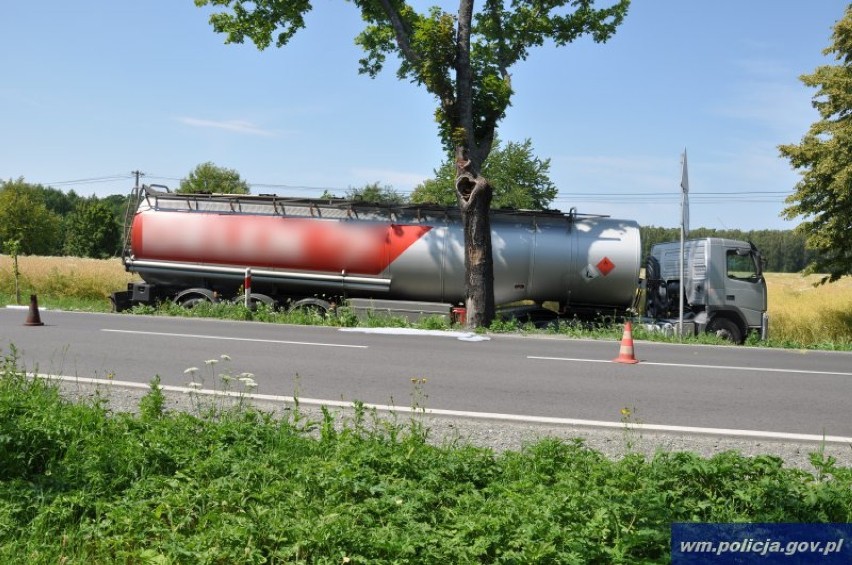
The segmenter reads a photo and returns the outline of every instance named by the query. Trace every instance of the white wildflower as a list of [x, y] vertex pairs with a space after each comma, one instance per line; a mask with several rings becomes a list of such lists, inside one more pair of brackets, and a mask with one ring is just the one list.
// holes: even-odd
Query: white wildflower
[[[255, 380], [250, 376], [241, 376], [238, 380], [243, 383], [246, 388], [254, 388], [258, 386]], [[250, 373], [243, 373], [243, 375], [250, 375]]]
[[184, 374], [190, 374], [198, 372], [200, 370], [196, 367], [190, 367], [186, 369], [185, 368]]
[[218, 363], [218, 359], [208, 359], [210, 360], [206, 360], [205, 363], [207, 365], [216, 365], [214, 364]]

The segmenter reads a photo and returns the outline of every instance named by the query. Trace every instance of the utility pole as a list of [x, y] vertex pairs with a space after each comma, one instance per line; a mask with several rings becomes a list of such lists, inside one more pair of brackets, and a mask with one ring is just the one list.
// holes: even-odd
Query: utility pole
[[135, 175], [135, 189], [137, 189], [138, 191], [139, 185], [140, 177], [145, 176], [145, 174], [138, 170], [134, 170], [136, 171], [131, 171], [131, 174]]
[[130, 234], [131, 222], [135, 209], [139, 202], [140, 196], [140, 178], [146, 174], [138, 170], [130, 171], [135, 177], [135, 186], [132, 195], [128, 197], [125, 212], [124, 223], [123, 227], [124, 235], [122, 247], [122, 254], [124, 254], [128, 248], [128, 243]]
[[[678, 324], [680, 341], [682, 341], [685, 334], [684, 329], [684, 293], [688, 291], [685, 279], [685, 263], [684, 259], [685, 249], [685, 242], [686, 228], [682, 219], [680, 229], [680, 249], [679, 272], [679, 322]], [[682, 191], [681, 198], [681, 207], [683, 212], [683, 210], [686, 193]]]

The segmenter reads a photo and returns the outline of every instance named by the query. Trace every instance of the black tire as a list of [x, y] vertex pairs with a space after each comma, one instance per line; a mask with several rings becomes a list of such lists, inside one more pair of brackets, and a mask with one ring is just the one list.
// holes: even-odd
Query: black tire
[[305, 298], [294, 303], [288, 308], [288, 312], [302, 311], [307, 312], [315, 312], [323, 316], [328, 314], [334, 310], [332, 304], [324, 300], [316, 298]]
[[[258, 304], [262, 303], [274, 310], [278, 310], [278, 302], [273, 298], [263, 294], [255, 293], [251, 293], [250, 298], [250, 308], [252, 311], [256, 310]], [[245, 294], [243, 294], [234, 299], [234, 304], [245, 304]]]
[[650, 255], [647, 259], [645, 269], [645, 276], [646, 280], [651, 281], [659, 281], [661, 271], [659, 261], [654, 257]]
[[660, 302], [660, 297], [658, 294], [660, 290], [660, 266], [658, 261], [654, 256], [649, 256], [646, 261], [645, 272], [646, 287], [645, 290], [645, 314], [650, 317], [655, 318], [661, 315], [662, 309]]
[[190, 297], [182, 300], [178, 302], [179, 305], [187, 309], [191, 309], [197, 305], [202, 303], [209, 302], [207, 298], [199, 296], [194, 297]]
[[208, 302], [217, 303], [218, 299], [215, 293], [211, 290], [203, 288], [194, 288], [183, 291], [174, 298], [175, 303], [186, 308], [190, 309], [201, 303]]
[[742, 332], [738, 325], [733, 321], [727, 318], [721, 317], [714, 317], [707, 326], [706, 332], [717, 336], [737, 344], [743, 343], [743, 337]]

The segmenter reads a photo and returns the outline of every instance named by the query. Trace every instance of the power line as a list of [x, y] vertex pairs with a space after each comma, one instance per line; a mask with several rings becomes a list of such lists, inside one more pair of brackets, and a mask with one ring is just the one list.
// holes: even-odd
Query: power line
[[60, 185], [87, 184], [109, 182], [120, 180], [125, 180], [133, 177], [127, 174], [117, 174], [108, 176], [69, 180], [63, 181], [58, 181], [42, 183], [43, 184], [53, 186]]
[[[580, 203], [611, 203], [615, 200], [638, 204], [655, 204], [672, 202], [677, 194], [673, 191], [627, 192], [597, 192], [593, 193], [560, 191], [553, 201], [567, 204]], [[717, 202], [762, 203], [782, 202], [794, 192], [789, 191], [767, 190], [749, 190], [747, 191], [691, 191], [690, 196], [693, 202], [713, 203]], [[52, 186], [66, 186], [112, 182], [136, 178], [137, 186], [141, 175], [154, 181], [181, 182], [186, 178], [167, 175], [162, 175], [133, 171], [129, 174], [119, 174], [96, 177], [49, 182], [44, 184]], [[255, 193], [265, 190], [320, 193], [325, 192], [344, 194], [354, 187], [315, 186], [309, 185], [270, 183], [247, 183]], [[402, 196], [410, 196], [414, 191], [396, 190]]]

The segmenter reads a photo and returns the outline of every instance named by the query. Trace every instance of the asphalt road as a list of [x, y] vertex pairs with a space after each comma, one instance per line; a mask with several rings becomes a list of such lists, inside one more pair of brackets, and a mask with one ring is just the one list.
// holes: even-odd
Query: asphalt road
[[[649, 426], [666, 426], [852, 438], [849, 400], [852, 396], [852, 354], [736, 347], [696, 346], [635, 342], [636, 366], [610, 362], [619, 355], [619, 342], [494, 335], [488, 341], [466, 341], [450, 336], [374, 334], [320, 327], [286, 326], [226, 321], [44, 311], [39, 312], [45, 326], [25, 327], [26, 310], [0, 308], [0, 349], [6, 354], [13, 343], [28, 371], [84, 378], [93, 377], [147, 383], [157, 374], [165, 385], [185, 386], [190, 380], [184, 369], [197, 367], [210, 386], [212, 372], [252, 373], [262, 394], [337, 401], [358, 400], [372, 404], [408, 407], [414, 403], [432, 409], [525, 417], [621, 423], [621, 408], [631, 408], [631, 420]], [[426, 384], [416, 388], [411, 379], [426, 378]], [[212, 358], [220, 361], [215, 366], [204, 363]]]

